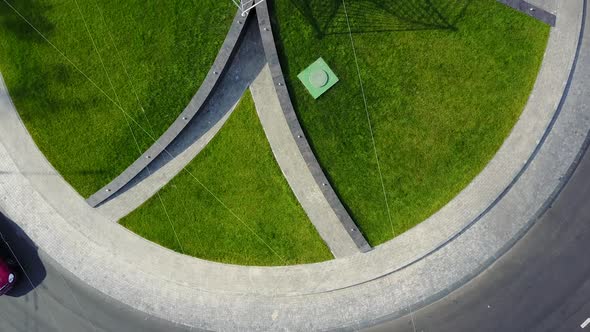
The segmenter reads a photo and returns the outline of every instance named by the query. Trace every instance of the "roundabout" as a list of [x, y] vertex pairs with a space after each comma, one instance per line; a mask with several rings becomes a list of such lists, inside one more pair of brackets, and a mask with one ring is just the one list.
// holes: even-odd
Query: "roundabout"
[[[250, 89], [264, 132], [283, 175], [307, 216], [336, 259], [311, 264], [271, 267], [230, 265], [189, 257], [164, 248], [137, 236], [109, 219], [102, 210], [91, 207], [57, 172], [38, 149], [23, 125], [9, 96], [10, 88], [3, 86], [0, 110], [0, 141], [2, 198], [0, 208], [38, 247], [43, 257], [50, 257], [59, 271], [88, 288], [134, 312], [183, 327], [210, 330], [258, 329], [317, 330], [362, 328], [409, 313], [449, 294], [483, 271], [515, 244], [545, 211], [568, 181], [584, 151], [590, 119], [583, 105], [585, 90], [585, 1], [561, 3], [556, 10], [556, 26], [552, 28], [540, 71], [525, 108], [509, 135], [490, 162], [458, 195], [423, 222], [387, 242], [370, 248], [320, 166], [298, 121], [288, 90], [290, 84], [283, 75], [267, 3], [262, 3], [245, 18], [236, 16], [233, 24], [257, 30], [266, 63], [252, 79]], [[307, 178], [293, 175], [281, 161], [281, 151], [292, 151], [284, 156], [296, 170], [297, 162], [309, 168]], [[117, 274], [117, 283], [111, 283], [113, 271]], [[314, 82], [321, 85], [323, 77], [314, 77]], [[313, 199], [305, 200], [309, 192], [315, 192]]]

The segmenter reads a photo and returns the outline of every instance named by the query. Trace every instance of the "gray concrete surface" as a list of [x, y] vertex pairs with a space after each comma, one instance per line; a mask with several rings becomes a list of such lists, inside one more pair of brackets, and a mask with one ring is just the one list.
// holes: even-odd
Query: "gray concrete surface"
[[561, 0], [528, 0], [528, 3], [535, 5], [537, 7], [541, 8], [546, 11], [550, 13], [555, 14], [557, 13], [558, 5], [560, 1]]
[[[550, 2], [555, 0], [539, 0], [533, 1], [511, 0], [498, 0], [498, 1], [519, 11], [525, 14], [541, 21], [551, 26], [555, 26], [556, 22], [556, 17], [554, 13], [546, 9]], [[556, 9], [555, 5], [554, 7], [550, 7], [554, 10]]]
[[[302, 155], [296, 142], [298, 138], [292, 136], [276, 92], [270, 70], [267, 64], [263, 69], [250, 88], [261, 123], [276, 160], [284, 176], [302, 207], [320, 235], [336, 258], [349, 256], [361, 252], [359, 248], [349, 234], [321, 190], [321, 185], [316, 182], [308, 167], [306, 162]], [[354, 231], [359, 232], [355, 227]]]
[[201, 111], [195, 116], [162, 153], [134, 178], [100, 205], [96, 209], [111, 221], [117, 221], [137, 208], [151, 197], [174, 177], [205, 148], [221, 128], [232, 113], [243, 94], [257, 76], [264, 65], [265, 60], [257, 25], [255, 20], [250, 20], [243, 37], [237, 47], [236, 55], [229, 60], [228, 68], [221, 78], [217, 86], [203, 105]]
[[[213, 89], [218, 85], [221, 76], [225, 74], [230, 60], [236, 51], [236, 46], [241, 39], [248, 16], [242, 17], [240, 11], [237, 11], [230, 27], [227, 35], [214, 62], [196, 94], [191, 100], [189, 104], [160, 138], [151, 137], [155, 142], [134, 162], [118, 176], [109, 183], [88, 198], [87, 201], [90, 206], [95, 207], [99, 205], [121, 189], [131, 181], [168, 147], [171, 142], [184, 130], [188, 123], [196, 114], [202, 110], [203, 106], [210, 96]], [[152, 133], [146, 132], [147, 136]]]
[[[384, 317], [400, 316], [409, 310], [431, 302], [459, 287], [488, 266], [523, 234], [535, 219], [537, 212], [563, 182], [584, 141], [590, 125], [587, 84], [589, 39], [584, 38], [576, 73], [564, 99], [559, 98], [566, 87], [577, 43], [581, 14], [581, 0], [559, 3], [557, 26], [553, 29], [541, 72], [523, 115], [503, 147], [510, 159], [502, 159], [502, 149], [489, 166], [500, 167], [497, 174], [484, 172], [456, 199], [442, 210], [456, 210], [458, 222], [444, 218], [438, 213], [424, 223], [395, 239], [368, 252], [317, 264], [267, 268], [224, 265], [187, 257], [167, 250], [134, 235], [100, 215], [73, 191], [44, 159], [20, 122], [3, 86], [0, 95], [0, 209], [12, 220], [48, 255], [61, 263], [60, 271], [69, 271], [84, 283], [111, 298], [148, 315], [203, 329], [230, 330], [321, 330], [345, 327], [354, 328], [380, 321]], [[428, 232], [429, 228], [442, 221], [452, 225]], [[461, 195], [470, 191], [475, 195], [461, 202]], [[528, 112], [534, 112], [536, 117], [527, 117]]]

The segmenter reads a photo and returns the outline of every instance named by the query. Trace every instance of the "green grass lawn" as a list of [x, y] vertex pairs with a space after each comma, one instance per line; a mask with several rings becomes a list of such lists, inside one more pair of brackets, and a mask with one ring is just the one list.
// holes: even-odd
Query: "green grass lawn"
[[[231, 1], [207, 0], [190, 1], [116, 0], [7, 0], [20, 13], [71, 61], [67, 60], [36, 32], [4, 2], [0, 2], [0, 68], [19, 113], [38, 146], [53, 165], [83, 196], [88, 197], [119, 174], [139, 156], [133, 134], [143, 152], [154, 141], [131, 120], [127, 120], [115, 103], [120, 105], [142, 127], [155, 138], [160, 136], [184, 108], [198, 89], [215, 58], [228, 30], [236, 10]], [[74, 64], [82, 71], [83, 75], [75, 69]], [[133, 136], [127, 123], [132, 126]]]
[[[276, 162], [257, 116], [252, 99], [248, 93], [215, 138], [187, 167], [155, 196], [134, 212], [122, 220], [121, 224], [138, 234], [171, 249], [208, 260], [247, 265], [278, 265], [316, 262], [331, 259], [331, 253], [317, 233], [291, 191]], [[226, 207], [221, 204], [207, 189], [211, 191]]]
[[[406, 0], [384, 1], [370, 0], [346, 1], [347, 9], [372, 126], [391, 218], [390, 222], [376, 160], [342, 0], [276, 0], [272, 9], [276, 20], [277, 40], [282, 56], [282, 63], [298, 115], [319, 160], [342, 200], [371, 244], [377, 245], [407, 230], [431, 215], [457, 195], [484, 167], [498, 149], [519, 117], [534, 83], [548, 38], [549, 27], [492, 0]], [[340, 79], [339, 83], [315, 102], [295, 76], [319, 57], [323, 57]]]

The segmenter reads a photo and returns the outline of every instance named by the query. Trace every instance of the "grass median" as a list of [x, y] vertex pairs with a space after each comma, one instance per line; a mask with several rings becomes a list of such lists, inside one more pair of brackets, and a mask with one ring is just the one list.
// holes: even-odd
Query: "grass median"
[[155, 196], [127, 217], [121, 220], [121, 224], [145, 238], [182, 253], [214, 261], [245, 265], [279, 265], [309, 263], [331, 259], [332, 255], [316, 231], [291, 191], [276, 162], [257, 116], [252, 98], [248, 92], [218, 134], [196, 158]]
[[[492, 0], [454, 1], [443, 0], [361, 1], [323, 0], [277, 0], [271, 8], [275, 19], [276, 35], [288, 84], [297, 113], [316, 155], [340, 197], [371, 244], [377, 245], [407, 230], [433, 214], [453, 198], [482, 170], [502, 144], [524, 108], [541, 63], [549, 32], [549, 26]], [[339, 83], [315, 101], [295, 76], [318, 58], [322, 56], [340, 79]]]
[[226, 35], [236, 10], [231, 1], [201, 0], [196, 2], [185, 1], [45, 0], [9, 0], [0, 4], [0, 68], [19, 113], [38, 146], [53, 165], [80, 194], [87, 197], [108, 183], [139, 157], [138, 147], [143, 152], [166, 130], [195, 94], [209, 70]]

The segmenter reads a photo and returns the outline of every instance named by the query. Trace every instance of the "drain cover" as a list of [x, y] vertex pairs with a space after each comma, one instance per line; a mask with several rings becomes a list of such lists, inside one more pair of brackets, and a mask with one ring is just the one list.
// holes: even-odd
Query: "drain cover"
[[316, 99], [323, 94], [338, 82], [338, 78], [323, 59], [321, 57], [313, 63], [298, 75], [299, 80], [302, 82], [310, 94]]
[[316, 88], [320, 88], [324, 86], [328, 83], [329, 79], [329, 75], [328, 74], [325, 70], [321, 69], [317, 69], [310, 74], [309, 79], [310, 83]]

